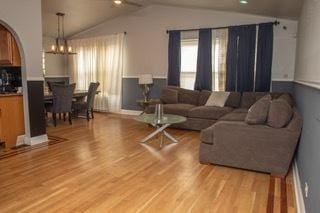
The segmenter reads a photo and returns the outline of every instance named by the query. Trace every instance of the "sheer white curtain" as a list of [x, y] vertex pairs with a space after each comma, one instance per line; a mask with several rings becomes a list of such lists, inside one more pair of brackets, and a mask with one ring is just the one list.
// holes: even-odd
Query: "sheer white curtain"
[[121, 110], [121, 96], [122, 78], [124, 66], [124, 34], [116, 34], [114, 35], [110, 35], [99, 37], [82, 39], [72, 40], [68, 41], [70, 45], [77, 54], [77, 55], [72, 56], [71, 62], [69, 66], [71, 73], [71, 80], [76, 83], [77, 89], [88, 89], [90, 82], [100, 82], [100, 86], [97, 90], [102, 91], [96, 96], [94, 108], [99, 111], [118, 112]]
[[226, 29], [220, 29], [216, 30], [212, 30], [212, 71], [213, 83], [212, 90], [215, 91], [225, 91], [226, 75], [226, 62], [227, 52], [228, 34], [228, 30]]

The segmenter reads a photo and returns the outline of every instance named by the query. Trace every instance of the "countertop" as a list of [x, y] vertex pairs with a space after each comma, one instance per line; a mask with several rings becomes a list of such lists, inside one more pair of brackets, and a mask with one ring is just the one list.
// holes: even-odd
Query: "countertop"
[[24, 94], [20, 93], [0, 93], [0, 97], [4, 97], [17, 96], [21, 96]]

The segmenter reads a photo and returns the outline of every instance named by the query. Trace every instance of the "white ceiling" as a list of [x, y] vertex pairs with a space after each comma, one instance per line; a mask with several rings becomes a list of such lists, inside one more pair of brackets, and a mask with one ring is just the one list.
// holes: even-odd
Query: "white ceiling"
[[[141, 9], [138, 7], [123, 5], [114, 7], [112, 2], [109, 0], [42, 0], [43, 32], [44, 36], [55, 36], [57, 29], [57, 19], [55, 15], [56, 12], [62, 12], [66, 13], [65, 22], [66, 36], [70, 36], [87, 29], [111, 18], [129, 13]], [[229, 11], [254, 14], [281, 18], [298, 19], [303, 0], [247, 0], [250, 2], [247, 5], [239, 4], [239, 0], [130, 0], [141, 4], [145, 7], [151, 4], [159, 4], [173, 6], [196, 8], [200, 8]]]

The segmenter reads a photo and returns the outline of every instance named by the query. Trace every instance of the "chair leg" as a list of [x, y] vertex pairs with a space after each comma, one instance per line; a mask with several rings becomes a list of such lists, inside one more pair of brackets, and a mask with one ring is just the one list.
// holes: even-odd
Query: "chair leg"
[[66, 120], [66, 113], [63, 113], [63, 119], [65, 123]]
[[61, 113], [59, 113], [59, 120], [63, 119], [62, 118]]
[[72, 113], [70, 112], [68, 112], [69, 124], [72, 125]]
[[88, 122], [90, 119], [90, 117], [89, 110], [86, 110], [86, 116]]
[[56, 113], [52, 113], [53, 123], [56, 128], [57, 123], [56, 120]]
[[92, 119], [94, 119], [93, 108], [91, 108], [91, 113]]

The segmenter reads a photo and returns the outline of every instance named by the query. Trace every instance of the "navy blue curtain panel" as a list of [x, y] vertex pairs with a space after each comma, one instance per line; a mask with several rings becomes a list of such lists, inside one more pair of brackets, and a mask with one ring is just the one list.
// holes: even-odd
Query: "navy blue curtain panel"
[[170, 31], [169, 34], [168, 56], [168, 73], [167, 84], [171, 86], [180, 86], [180, 82], [181, 62], [181, 35], [180, 31]]
[[236, 27], [230, 27], [228, 30], [228, 42], [227, 46], [226, 73], [226, 91], [236, 91], [237, 68], [238, 60], [238, 41], [239, 37], [238, 28]]
[[256, 68], [256, 72], [255, 91], [262, 92], [266, 92], [270, 91], [271, 77], [272, 64], [273, 50], [273, 23], [262, 23], [264, 24], [259, 24], [258, 36], [257, 57]]
[[212, 30], [210, 29], [200, 29], [199, 32], [198, 52], [197, 63], [197, 67], [196, 78], [194, 88], [196, 90], [212, 90]]
[[254, 79], [255, 57], [256, 35], [256, 25], [245, 25], [247, 26], [242, 26], [240, 27], [240, 31], [238, 47], [238, 58], [237, 81], [237, 91], [241, 92], [248, 91], [253, 91], [254, 89]]
[[253, 91], [254, 87], [254, 75], [255, 55], [256, 33], [256, 25], [244, 25], [242, 26], [238, 26], [230, 27], [229, 30], [227, 57], [227, 70], [226, 87], [226, 91], [236, 91], [240, 92], [249, 91]]

